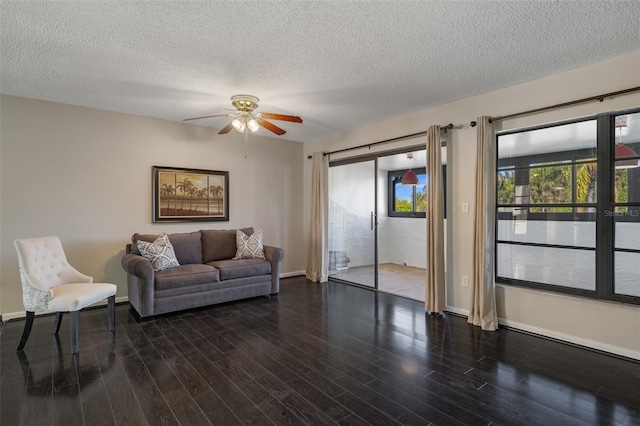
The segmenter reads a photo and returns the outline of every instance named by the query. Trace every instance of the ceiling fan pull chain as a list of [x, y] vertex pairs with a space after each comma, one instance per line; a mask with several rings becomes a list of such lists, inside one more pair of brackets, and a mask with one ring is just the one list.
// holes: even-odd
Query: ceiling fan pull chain
[[248, 132], [246, 128], [245, 129], [244, 133], [245, 147], [245, 154], [244, 158], [247, 159], [248, 157]]

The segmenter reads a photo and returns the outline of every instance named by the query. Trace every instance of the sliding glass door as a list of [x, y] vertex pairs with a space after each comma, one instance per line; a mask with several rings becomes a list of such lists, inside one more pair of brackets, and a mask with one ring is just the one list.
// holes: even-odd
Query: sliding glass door
[[[418, 145], [413, 147], [382, 153], [365, 158], [333, 161], [329, 168], [329, 275], [331, 279], [368, 287], [416, 300], [424, 301], [427, 276], [427, 253], [426, 220], [427, 200], [426, 185], [429, 178], [426, 174], [426, 149]], [[446, 164], [446, 148], [442, 147], [442, 162]], [[414, 176], [414, 182], [408, 181], [407, 176]], [[446, 165], [442, 174], [446, 177]], [[446, 193], [446, 184], [441, 190]]]
[[377, 253], [376, 192], [376, 160], [369, 160], [345, 164], [333, 164], [329, 169], [329, 276], [335, 279], [343, 280], [360, 285], [377, 288]]
[[[362, 159], [341, 160], [332, 162], [329, 169], [329, 278], [372, 288], [382, 291], [421, 301], [425, 301], [426, 275], [427, 268], [426, 259], [426, 185], [428, 178], [426, 174], [426, 151], [421, 145], [409, 148], [383, 153]], [[406, 177], [413, 174], [415, 182], [409, 182]], [[446, 163], [446, 151], [443, 147], [442, 160]]]
[[[378, 235], [379, 241], [378, 290], [421, 301], [425, 301], [426, 275], [426, 163], [426, 149], [418, 149], [410, 151], [378, 157]], [[414, 172], [418, 183], [410, 185], [403, 183], [403, 177]]]

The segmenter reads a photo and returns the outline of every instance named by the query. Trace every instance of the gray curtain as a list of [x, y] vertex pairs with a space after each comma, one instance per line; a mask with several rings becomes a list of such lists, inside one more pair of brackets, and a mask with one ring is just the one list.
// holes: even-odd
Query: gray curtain
[[474, 240], [472, 296], [468, 322], [474, 325], [479, 326], [484, 330], [495, 331], [498, 327], [495, 292], [494, 271], [495, 229], [496, 166], [496, 151], [495, 130], [493, 124], [489, 122], [489, 117], [484, 116], [477, 118], [477, 144], [475, 212], [474, 218], [475, 222]]
[[430, 312], [442, 312], [446, 309], [445, 288], [444, 223], [444, 200], [443, 193], [444, 189], [443, 182], [441, 154], [440, 127], [435, 124], [428, 128], [426, 149], [427, 155], [426, 169], [427, 181], [427, 205], [426, 218], [427, 224], [426, 228], [427, 248], [427, 274], [425, 304], [425, 309]]
[[311, 205], [311, 220], [309, 234], [309, 240], [306, 273], [306, 278], [314, 282], [326, 282], [328, 279], [328, 157], [321, 152], [317, 152], [312, 155]]

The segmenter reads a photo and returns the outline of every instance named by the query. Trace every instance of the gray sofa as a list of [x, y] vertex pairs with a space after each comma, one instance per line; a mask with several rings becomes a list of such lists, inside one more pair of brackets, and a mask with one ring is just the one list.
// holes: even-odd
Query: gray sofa
[[[138, 240], [153, 242], [159, 235], [137, 234], [132, 235], [132, 243], [126, 245], [126, 252], [121, 261], [122, 266], [127, 273], [128, 294], [129, 302], [141, 318], [150, 318], [156, 315], [251, 297], [277, 294], [279, 290], [279, 266], [284, 254], [283, 249], [264, 245], [265, 259], [232, 259], [236, 253], [236, 230], [202, 230], [198, 232], [169, 234], [169, 239], [173, 247], [180, 266], [160, 271], [154, 271], [151, 262], [141, 255], [136, 244]], [[253, 232], [253, 228], [246, 228], [241, 230], [250, 236]]]

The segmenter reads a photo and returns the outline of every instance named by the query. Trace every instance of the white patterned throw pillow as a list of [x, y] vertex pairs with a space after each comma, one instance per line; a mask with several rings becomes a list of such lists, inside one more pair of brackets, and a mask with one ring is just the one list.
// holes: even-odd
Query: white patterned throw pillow
[[159, 271], [175, 267], [180, 265], [176, 257], [174, 249], [166, 233], [162, 233], [153, 243], [137, 240], [137, 245], [141, 255], [148, 259], [152, 264], [154, 271]]
[[237, 230], [236, 235], [236, 239], [237, 251], [235, 257], [232, 259], [246, 259], [255, 258], [266, 259], [263, 246], [262, 237], [262, 230], [258, 227], [251, 236], [249, 236], [240, 230]]

